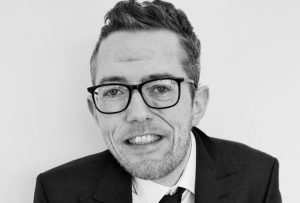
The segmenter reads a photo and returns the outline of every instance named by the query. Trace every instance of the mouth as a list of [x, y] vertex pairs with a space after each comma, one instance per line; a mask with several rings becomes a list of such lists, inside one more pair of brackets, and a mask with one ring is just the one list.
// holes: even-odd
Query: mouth
[[126, 139], [127, 144], [136, 145], [145, 145], [154, 143], [160, 141], [162, 138], [162, 136], [158, 135], [150, 134], [146, 134], [148, 135], [143, 135], [134, 137], [127, 140]]

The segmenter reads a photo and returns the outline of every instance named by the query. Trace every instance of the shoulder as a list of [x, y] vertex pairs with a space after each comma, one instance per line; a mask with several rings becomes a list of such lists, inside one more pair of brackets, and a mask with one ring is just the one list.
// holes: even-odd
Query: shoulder
[[221, 151], [223, 156], [233, 156], [239, 159], [247, 159], [256, 160], [256, 159], [268, 161], [274, 160], [274, 157], [266, 153], [254, 148], [242, 143], [238, 142], [232, 141], [216, 138], [210, 138], [214, 144], [217, 150]]
[[276, 158], [266, 153], [251, 147], [245, 144], [233, 141], [216, 138], [210, 137], [206, 135], [201, 131], [199, 129], [195, 129], [193, 132], [200, 135], [201, 140], [205, 149], [210, 157], [215, 161], [231, 167], [234, 166], [242, 171], [248, 172], [259, 171], [263, 172], [264, 171], [271, 171], [274, 166], [278, 165], [278, 162]]
[[37, 181], [49, 194], [47, 195], [52, 196], [50, 195], [56, 196], [61, 192], [65, 194], [75, 193], [79, 191], [92, 191], [97, 185], [104, 174], [104, 169], [108, 167], [116, 164], [114, 159], [107, 149], [106, 151], [88, 156], [75, 160], [54, 168], [42, 173], [38, 176]]
[[88, 171], [101, 169], [105, 164], [109, 164], [112, 160], [112, 156], [109, 152], [108, 150], [102, 152], [77, 159], [64, 164], [51, 169], [41, 174], [46, 175], [57, 174], [70, 173], [71, 171], [75, 171], [84, 173], [85, 170], [88, 169]]
[[[205, 167], [206, 162], [209, 169], [215, 171], [216, 177], [218, 181], [225, 180], [224, 184], [230, 180], [236, 180], [236, 187], [233, 194], [236, 194], [237, 202], [281, 202], [281, 200], [278, 183], [278, 178], [279, 164], [276, 158], [266, 153], [241, 143], [227, 140], [209, 137], [202, 132], [201, 130], [194, 128], [193, 132], [196, 138], [196, 143], [198, 160], [203, 161], [199, 167]], [[230, 188], [230, 183], [225, 186]]]
[[227, 162], [232, 163], [232, 162], [239, 165], [241, 169], [244, 169], [245, 167], [249, 168], [254, 167], [258, 169], [261, 167], [271, 167], [277, 162], [276, 158], [266, 153], [241, 143], [222, 139], [214, 138], [210, 138], [214, 144], [215, 148], [218, 153], [218, 157], [219, 157]]
[[215, 148], [216, 153], [216, 157], [217, 163], [223, 167], [226, 170], [239, 172], [239, 173], [243, 178], [242, 184], [246, 187], [255, 187], [268, 188], [271, 180], [278, 180], [278, 175], [279, 165], [278, 160], [274, 157], [266, 153], [259, 150], [253, 148], [247, 145], [237, 142], [220, 139], [214, 138], [210, 138]]

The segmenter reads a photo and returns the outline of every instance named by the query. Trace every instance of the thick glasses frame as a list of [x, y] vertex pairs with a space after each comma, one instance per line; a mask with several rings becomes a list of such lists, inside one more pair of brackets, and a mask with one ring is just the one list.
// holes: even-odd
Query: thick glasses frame
[[[87, 90], [92, 96], [94, 104], [94, 105], [98, 111], [104, 114], [112, 114], [119, 113], [125, 110], [126, 110], [130, 103], [132, 97], [133, 91], [133, 90], [137, 89], [140, 94], [145, 104], [149, 107], [155, 109], [164, 109], [169, 108], [175, 106], [178, 102], [180, 98], [181, 92], [181, 88], [180, 84], [183, 82], [185, 82], [193, 84], [197, 89], [197, 86], [193, 80], [191, 79], [184, 78], [178, 77], [164, 77], [162, 78], [154, 79], [146, 81], [142, 83], [135, 85], [124, 84], [118, 83], [110, 83], [99, 85], [88, 87]], [[153, 81], [160, 80], [169, 80], [167, 79], [176, 81], [178, 86], [178, 95], [177, 99], [175, 103], [169, 106], [163, 107], [156, 107], [149, 105], [143, 95], [142, 91], [142, 87], [146, 84]], [[96, 103], [95, 96], [95, 90], [100, 87], [107, 86], [109, 85], [117, 85], [126, 87], [129, 91], [129, 96], [128, 101], [124, 108], [122, 110], [113, 112], [104, 112], [99, 109]]]

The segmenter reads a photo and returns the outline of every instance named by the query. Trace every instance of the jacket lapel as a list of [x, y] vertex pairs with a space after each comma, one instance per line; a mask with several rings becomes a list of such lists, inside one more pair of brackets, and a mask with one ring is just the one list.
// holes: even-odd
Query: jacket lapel
[[100, 203], [98, 202], [107, 203], [132, 203], [132, 178], [130, 174], [126, 172], [111, 155], [112, 164], [107, 164], [104, 168], [103, 178], [100, 181], [94, 193], [92, 198], [88, 197], [81, 197], [80, 199], [81, 203]]
[[238, 169], [235, 165], [230, 164], [230, 166], [225, 163], [220, 159], [218, 158], [219, 154], [217, 147], [214, 144], [203, 132], [196, 128], [193, 128], [193, 133], [195, 136], [196, 141], [197, 157], [196, 169], [195, 198], [195, 203], [202, 202], [234, 202], [235, 191], [236, 192], [235, 188], [238, 184], [241, 178]]

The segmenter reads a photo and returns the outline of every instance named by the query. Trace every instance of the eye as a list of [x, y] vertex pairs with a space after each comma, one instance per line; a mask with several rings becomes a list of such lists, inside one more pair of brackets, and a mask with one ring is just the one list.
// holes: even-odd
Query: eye
[[154, 92], [161, 93], [161, 94], [164, 93], [168, 92], [170, 89], [164, 86], [155, 86], [153, 89]]
[[117, 89], [111, 89], [107, 91], [104, 93], [104, 96], [113, 96], [122, 95], [123, 93], [123, 92]]
[[108, 90], [107, 94], [114, 95], [115, 95], [119, 92], [117, 91], [119, 90], [113, 89], [109, 91]]

